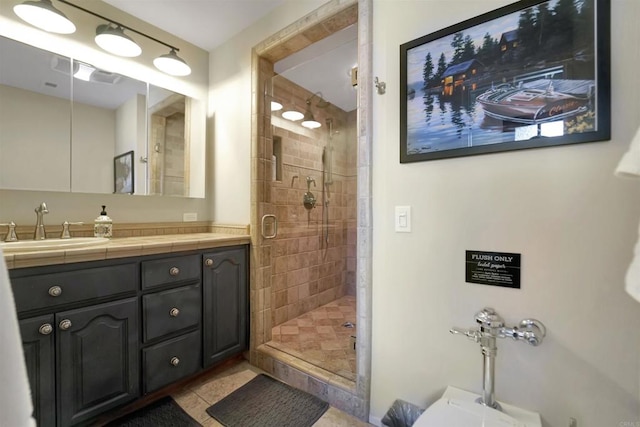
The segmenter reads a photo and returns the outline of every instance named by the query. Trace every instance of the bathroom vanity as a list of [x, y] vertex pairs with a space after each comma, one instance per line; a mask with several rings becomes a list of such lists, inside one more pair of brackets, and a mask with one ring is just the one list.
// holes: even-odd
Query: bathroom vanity
[[[103, 413], [193, 375], [247, 349], [248, 341], [248, 246], [237, 239], [231, 239], [231, 246], [213, 240], [208, 244], [196, 241], [191, 250], [180, 250], [180, 245], [168, 243], [166, 236], [161, 244], [147, 243], [152, 252], [161, 252], [163, 244], [172, 249], [169, 253], [123, 257], [122, 247], [107, 246], [104, 250], [104, 259], [42, 266], [9, 269], [19, 320], [37, 422], [39, 426], [67, 426], [86, 423]], [[109, 259], [110, 248], [120, 251], [117, 259]], [[182, 248], [188, 248], [188, 242], [183, 242]]]

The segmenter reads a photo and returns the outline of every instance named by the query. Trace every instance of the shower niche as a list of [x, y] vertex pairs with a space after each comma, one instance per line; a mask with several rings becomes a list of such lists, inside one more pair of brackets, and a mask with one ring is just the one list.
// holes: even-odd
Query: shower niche
[[273, 136], [272, 141], [273, 141], [272, 158], [272, 181], [282, 181], [282, 138], [279, 136]]

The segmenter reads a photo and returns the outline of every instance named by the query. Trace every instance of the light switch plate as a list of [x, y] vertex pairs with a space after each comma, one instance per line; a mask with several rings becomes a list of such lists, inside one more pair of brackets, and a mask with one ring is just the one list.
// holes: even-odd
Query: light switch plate
[[395, 232], [411, 232], [411, 206], [395, 206]]

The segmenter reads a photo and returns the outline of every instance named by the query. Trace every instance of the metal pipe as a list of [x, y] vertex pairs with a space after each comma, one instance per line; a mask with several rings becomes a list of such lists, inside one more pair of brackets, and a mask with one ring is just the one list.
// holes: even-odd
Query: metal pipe
[[483, 392], [482, 397], [478, 399], [478, 403], [496, 409], [501, 410], [499, 403], [495, 399], [495, 359], [497, 354], [496, 337], [486, 337], [481, 338], [481, 345], [483, 357]]
[[82, 7], [72, 3], [66, 0], [58, 0], [62, 3], [80, 10], [84, 12], [104, 20], [133, 32], [156, 42], [172, 49], [178, 52], [179, 50], [178, 48], [146, 34], [112, 19], [91, 11]]

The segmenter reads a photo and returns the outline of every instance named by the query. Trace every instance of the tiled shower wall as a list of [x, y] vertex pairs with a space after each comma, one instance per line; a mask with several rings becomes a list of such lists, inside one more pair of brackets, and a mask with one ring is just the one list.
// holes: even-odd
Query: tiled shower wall
[[185, 182], [185, 115], [181, 113], [175, 113], [167, 117], [155, 114], [151, 116], [149, 157], [150, 169], [150, 194], [176, 195], [181, 196], [188, 193], [187, 182]]
[[[271, 245], [272, 277], [272, 325], [276, 326], [347, 294], [355, 295], [356, 218], [356, 112], [347, 113], [332, 104], [317, 103], [322, 100], [316, 96], [312, 101], [312, 111], [316, 120], [323, 124], [319, 129], [311, 130], [281, 118], [277, 111], [271, 118], [273, 140], [280, 148], [274, 150], [278, 178], [269, 182], [270, 198], [278, 220], [278, 236]], [[294, 104], [299, 111], [304, 111], [305, 101], [314, 94], [277, 75], [273, 80], [273, 95], [288, 108]], [[318, 200], [315, 208], [308, 210], [303, 206], [303, 196], [309, 189]], [[328, 146], [332, 146], [331, 174], [327, 162], [323, 163], [323, 152], [329, 152]], [[308, 188], [307, 177], [313, 180]]]

